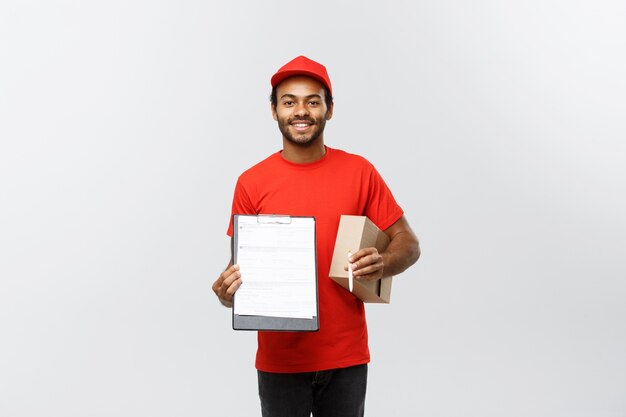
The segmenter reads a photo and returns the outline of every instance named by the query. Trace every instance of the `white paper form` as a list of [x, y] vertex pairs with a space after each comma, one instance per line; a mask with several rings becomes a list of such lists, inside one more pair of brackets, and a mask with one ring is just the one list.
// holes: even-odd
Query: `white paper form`
[[315, 221], [310, 217], [262, 216], [241, 216], [237, 216], [236, 262], [239, 266], [242, 278], [242, 284], [235, 294], [234, 313], [240, 315], [250, 315], [297, 318], [311, 318], [317, 314], [315, 238]]

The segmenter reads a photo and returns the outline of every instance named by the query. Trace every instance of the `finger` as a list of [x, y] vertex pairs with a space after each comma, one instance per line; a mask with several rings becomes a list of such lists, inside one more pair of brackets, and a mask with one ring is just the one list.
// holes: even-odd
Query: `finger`
[[220, 289], [223, 284], [225, 277], [221, 275], [220, 275], [217, 280], [213, 283], [212, 288], [216, 295], [220, 295], [219, 294]]
[[363, 248], [354, 253], [348, 260], [349, 262], [353, 263], [362, 258], [372, 253], [373, 253], [373, 251], [377, 252], [376, 248]]
[[232, 265], [221, 273], [220, 276], [221, 277], [226, 278], [232, 274], [240, 270], [239, 265], [235, 264], [233, 265]]
[[228, 276], [222, 283], [219, 291], [221, 295], [226, 295], [226, 294], [231, 286], [237, 281], [241, 281], [241, 275], [240, 271], [236, 271]]
[[374, 274], [382, 270], [384, 266], [382, 262], [379, 262], [365, 266], [354, 272], [354, 276], [362, 277], [366, 276], [370, 274]]
[[220, 276], [218, 279], [219, 284], [223, 284], [226, 280], [228, 283], [232, 282], [232, 277], [238, 273], [239, 273], [239, 266], [237, 265], [232, 265], [220, 274]]
[[213, 291], [219, 296], [224, 294], [225, 290], [223, 289], [225, 285], [227, 289], [231, 285], [233, 281], [240, 277], [239, 266], [235, 264], [231, 266], [221, 273], [217, 280], [214, 283], [212, 287]]
[[242, 281], [241, 279], [237, 279], [230, 285], [226, 291], [226, 293], [232, 300], [232, 298], [237, 290], [238, 290], [242, 283]]
[[367, 247], [369, 248], [364, 248], [355, 253], [352, 257], [350, 257], [348, 261], [353, 263], [358, 261], [359, 260], [368, 256], [378, 254], [378, 250], [376, 248], [372, 247]]
[[376, 263], [382, 262], [382, 257], [377, 251], [373, 254], [370, 254], [366, 256], [365, 256], [352, 264], [352, 268], [354, 272], [355, 271], [363, 268], [373, 264], [378, 264]]

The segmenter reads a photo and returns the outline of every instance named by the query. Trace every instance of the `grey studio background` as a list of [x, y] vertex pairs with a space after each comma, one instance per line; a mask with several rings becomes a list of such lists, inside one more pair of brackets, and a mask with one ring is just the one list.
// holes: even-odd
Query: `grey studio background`
[[209, 287], [229, 258], [226, 230], [234, 184], [239, 173], [281, 147], [280, 136], [269, 111], [269, 79], [276, 68], [302, 53], [327, 65], [335, 89], [335, 114], [326, 131], [326, 144], [364, 155], [379, 168], [420, 238], [424, 254], [416, 266], [395, 280], [391, 305], [367, 307], [372, 355], [366, 408], [368, 416], [626, 417], [626, 194], [626, 80], [626, 4], [622, 1], [442, 1], [357, 2], [57, 1], [2, 1], [0, 12], [0, 416], [260, 416], [254, 366], [256, 334], [231, 331], [230, 310], [220, 307]]

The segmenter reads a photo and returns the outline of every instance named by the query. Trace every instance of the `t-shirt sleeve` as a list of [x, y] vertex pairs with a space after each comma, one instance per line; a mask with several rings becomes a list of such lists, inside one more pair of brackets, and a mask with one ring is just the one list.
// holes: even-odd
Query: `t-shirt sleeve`
[[239, 178], [236, 184], [233, 198], [231, 214], [227, 231], [227, 235], [232, 237], [233, 229], [233, 216], [236, 214], [257, 214], [254, 206], [251, 201], [249, 194], [246, 188], [242, 182], [241, 178]]
[[366, 208], [366, 216], [375, 223], [379, 229], [384, 230], [388, 228], [401, 218], [404, 213], [402, 209], [396, 201], [391, 191], [377, 170], [372, 166], [371, 168], [368, 195], [368, 200]]

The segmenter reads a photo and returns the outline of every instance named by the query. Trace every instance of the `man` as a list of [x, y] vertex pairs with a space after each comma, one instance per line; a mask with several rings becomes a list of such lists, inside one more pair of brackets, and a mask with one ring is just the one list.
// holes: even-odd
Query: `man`
[[[369, 355], [364, 307], [362, 302], [328, 277], [340, 215], [366, 215], [391, 238], [386, 250], [380, 254], [375, 248], [363, 248], [351, 256], [354, 278], [360, 280], [376, 280], [401, 273], [418, 260], [420, 251], [417, 239], [390, 191], [374, 167], [362, 157], [328, 147], [324, 143], [324, 126], [333, 114], [332, 87], [325, 67], [301, 55], [280, 68], [272, 78], [271, 112], [282, 134], [282, 149], [243, 173], [237, 180], [231, 214], [283, 214], [315, 217], [320, 329], [316, 332], [259, 332], [256, 364], [263, 417], [303, 417], [312, 415], [321, 417], [340, 416], [363, 416]], [[223, 305], [231, 307], [234, 294], [246, 278], [231, 259], [228, 267], [213, 284], [213, 289]], [[228, 233], [232, 237], [232, 215]]]

